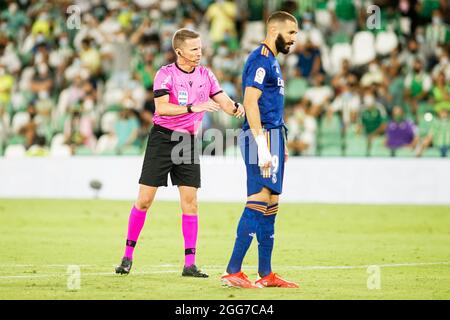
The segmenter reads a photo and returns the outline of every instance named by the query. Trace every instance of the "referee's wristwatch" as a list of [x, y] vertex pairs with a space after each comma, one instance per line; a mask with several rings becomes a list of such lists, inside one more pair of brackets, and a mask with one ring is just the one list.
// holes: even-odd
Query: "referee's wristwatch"
[[188, 104], [190, 105], [187, 105], [187, 109], [188, 113], [193, 113], [192, 106], [192, 104]]

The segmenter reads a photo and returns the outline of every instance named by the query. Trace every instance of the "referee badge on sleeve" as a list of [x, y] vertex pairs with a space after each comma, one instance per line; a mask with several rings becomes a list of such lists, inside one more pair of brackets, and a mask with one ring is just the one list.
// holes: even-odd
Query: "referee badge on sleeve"
[[256, 82], [260, 84], [263, 84], [263, 82], [266, 72], [264, 68], [261, 67], [256, 70], [256, 74], [254, 80]]

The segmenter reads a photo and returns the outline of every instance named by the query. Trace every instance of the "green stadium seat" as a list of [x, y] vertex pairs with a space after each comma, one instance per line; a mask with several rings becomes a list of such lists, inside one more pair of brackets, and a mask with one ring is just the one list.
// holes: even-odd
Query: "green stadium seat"
[[367, 155], [367, 138], [364, 136], [347, 136], [346, 143], [345, 155], [351, 157], [362, 157]]
[[395, 156], [398, 157], [415, 157], [415, 151], [413, 149], [406, 147], [402, 147], [404, 148], [400, 148], [396, 150], [395, 151]]
[[338, 115], [334, 115], [331, 120], [325, 119], [327, 118], [322, 119], [320, 126], [320, 130], [318, 142], [319, 142], [319, 147], [321, 150], [328, 149], [330, 153], [334, 156], [336, 152], [334, 150], [336, 147], [341, 155], [343, 142], [341, 131], [341, 127], [340, 120]]
[[110, 105], [106, 108], [106, 112], [121, 112], [119, 111], [123, 110], [123, 106], [119, 104], [111, 104], [113, 105]]
[[423, 157], [438, 158], [442, 157], [441, 156], [441, 153], [439, 149], [431, 147], [433, 148], [431, 148], [426, 149], [423, 153]]
[[102, 156], [116, 156], [117, 154], [118, 153], [114, 150], [107, 150], [103, 151], [99, 154]]
[[378, 137], [373, 139], [371, 148], [370, 152], [370, 156], [377, 157], [390, 157], [391, 155], [391, 150], [384, 145], [385, 139], [384, 137]]
[[340, 157], [343, 155], [341, 146], [337, 146], [331, 145], [333, 146], [326, 146], [321, 149], [320, 156], [327, 157]]
[[137, 156], [141, 155], [141, 148], [137, 146], [127, 146], [122, 150], [121, 155], [130, 156]]
[[332, 46], [335, 44], [340, 43], [351, 43], [351, 39], [347, 34], [341, 33], [336, 33], [329, 38], [329, 45]]
[[11, 137], [10, 137], [7, 142], [7, 145], [24, 144], [25, 144], [25, 138], [23, 136], [19, 135], [15, 135]]
[[93, 155], [93, 151], [92, 150], [85, 146], [80, 146], [75, 149], [75, 155], [78, 156], [91, 156]]
[[308, 87], [308, 84], [306, 80], [302, 78], [296, 78], [289, 80], [286, 84], [286, 95], [285, 95], [287, 102], [295, 103], [296, 102], [300, 101], [305, 93]]

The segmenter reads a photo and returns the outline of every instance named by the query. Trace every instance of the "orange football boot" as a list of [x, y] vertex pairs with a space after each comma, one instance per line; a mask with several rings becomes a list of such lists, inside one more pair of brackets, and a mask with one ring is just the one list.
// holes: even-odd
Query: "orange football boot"
[[251, 289], [260, 287], [255, 286], [248, 278], [246, 274], [241, 271], [236, 273], [231, 274], [227, 274], [221, 277], [221, 280], [223, 284], [229, 287], [246, 288]]
[[271, 272], [270, 274], [262, 278], [261, 278], [255, 282], [255, 285], [261, 288], [266, 287], [271, 287], [290, 288], [299, 288], [299, 285], [293, 282], [288, 281], [281, 278], [278, 274]]

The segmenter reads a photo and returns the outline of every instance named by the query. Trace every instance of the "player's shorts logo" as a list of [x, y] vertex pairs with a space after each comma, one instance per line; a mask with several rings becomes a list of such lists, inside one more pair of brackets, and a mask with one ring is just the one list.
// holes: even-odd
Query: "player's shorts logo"
[[178, 101], [179, 105], [184, 106], [186, 106], [188, 102], [188, 92], [182, 90], [178, 92]]
[[272, 183], [275, 184], [277, 183], [277, 176], [275, 172], [272, 176]]

